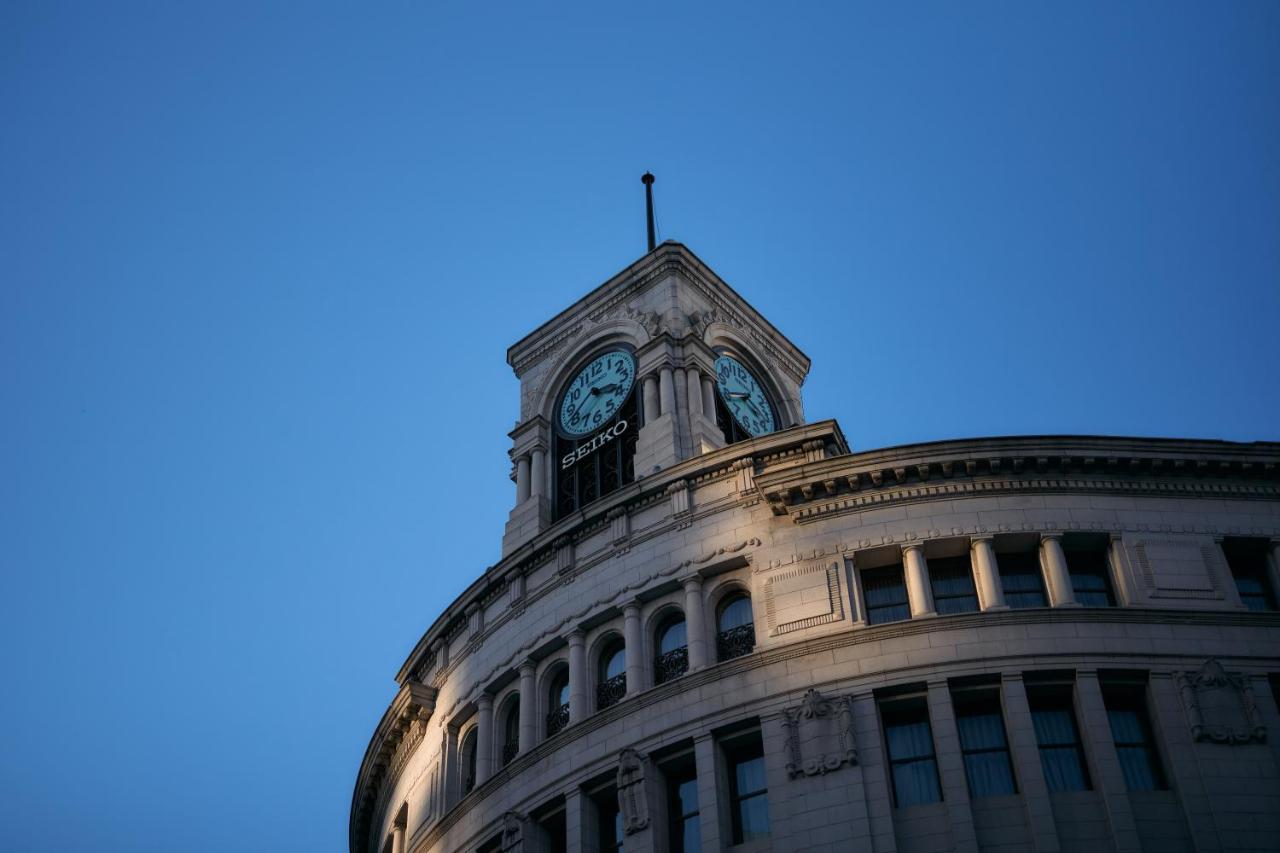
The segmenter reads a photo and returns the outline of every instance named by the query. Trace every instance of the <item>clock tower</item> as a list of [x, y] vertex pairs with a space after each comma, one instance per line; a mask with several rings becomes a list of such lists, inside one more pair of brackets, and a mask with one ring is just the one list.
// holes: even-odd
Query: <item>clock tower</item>
[[684, 245], [667, 240], [509, 348], [507, 359], [520, 381], [520, 419], [510, 434], [516, 497], [503, 537], [503, 556], [510, 555], [567, 518], [581, 520], [594, 501], [695, 455], [804, 423], [800, 389], [810, 365], [809, 359]]

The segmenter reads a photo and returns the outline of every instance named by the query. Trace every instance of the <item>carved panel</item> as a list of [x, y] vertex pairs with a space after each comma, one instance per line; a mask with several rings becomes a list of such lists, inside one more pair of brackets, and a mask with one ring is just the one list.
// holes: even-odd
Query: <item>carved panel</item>
[[828, 699], [812, 688], [806, 692], [800, 706], [786, 710], [783, 724], [787, 732], [788, 754], [787, 773], [790, 778], [825, 774], [837, 770], [846, 765], [853, 766], [857, 764], [856, 744], [853, 726], [853, 706], [851, 697], [845, 696]]
[[1184, 536], [1158, 536], [1139, 539], [1131, 546], [1135, 567], [1149, 597], [1159, 599], [1219, 600], [1224, 597], [1216, 553], [1216, 546], [1202, 537]]
[[1266, 741], [1266, 727], [1261, 721], [1248, 679], [1240, 675], [1227, 673], [1216, 659], [1208, 659], [1198, 672], [1180, 672], [1175, 675], [1191, 727], [1193, 740], [1225, 744], [1241, 744]]
[[632, 748], [625, 748], [620, 753], [616, 784], [619, 806], [623, 821], [624, 835], [631, 835], [644, 829], [649, 825], [649, 809], [647, 785], [647, 757]]
[[771, 635], [778, 635], [843, 619], [843, 606], [839, 588], [838, 565], [835, 561], [817, 560], [806, 563], [795, 569], [773, 575], [765, 582], [765, 599], [766, 615]]

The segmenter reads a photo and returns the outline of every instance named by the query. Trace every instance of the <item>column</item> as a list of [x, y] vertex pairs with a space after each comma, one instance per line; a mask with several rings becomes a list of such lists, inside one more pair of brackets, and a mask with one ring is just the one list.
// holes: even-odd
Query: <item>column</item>
[[482, 693], [477, 701], [478, 717], [476, 748], [476, 786], [481, 785], [488, 779], [492, 771], [493, 723], [493, 697], [487, 693]]
[[642, 378], [643, 411], [644, 421], [646, 425], [660, 416], [658, 385], [658, 379], [652, 374], [648, 374]]
[[727, 815], [721, 816], [722, 805], [719, 800], [718, 775], [716, 764], [716, 744], [711, 734], [704, 734], [694, 738], [694, 753], [697, 784], [701, 839], [701, 849], [707, 851], [722, 850], [720, 837], [721, 829]]
[[1066, 606], [1077, 606], [1066, 560], [1061, 544], [1061, 534], [1043, 534], [1041, 538], [1043, 561], [1051, 606], [1057, 607]]
[[568, 637], [569, 648], [570, 684], [570, 723], [577, 723], [584, 719], [588, 712], [587, 689], [587, 671], [585, 649], [585, 634], [580, 628], [570, 633]]
[[519, 666], [519, 750], [522, 755], [535, 747], [537, 730], [536, 717], [538, 704], [535, 685], [536, 665], [533, 660], [526, 660]]
[[991, 536], [976, 536], [971, 538], [971, 552], [973, 567], [982, 601], [983, 610], [1005, 609], [1005, 603]]
[[906, 584], [912, 618], [936, 615], [928, 575], [927, 566], [921, 545], [914, 543], [902, 546]]
[[565, 792], [566, 849], [567, 853], [583, 853], [587, 850], [594, 850], [594, 840], [589, 843], [586, 839], [586, 807], [585, 796], [579, 787], [575, 785]]
[[405, 827], [397, 822], [392, 829], [392, 853], [405, 853]]
[[688, 398], [690, 418], [701, 416], [703, 412], [703, 399], [700, 370], [695, 366], [686, 368]]
[[443, 811], [447, 811], [460, 800], [461, 782], [460, 761], [458, 735], [457, 727], [453, 725], [447, 725], [444, 737], [444, 741], [442, 747], [444, 771]]
[[624, 631], [626, 674], [626, 696], [632, 696], [644, 689], [644, 661], [640, 603], [634, 600], [624, 604]]
[[517, 504], [521, 504], [529, 498], [530, 494], [530, 487], [529, 476], [530, 472], [529, 461], [529, 456], [521, 454], [517, 459], [516, 466]]
[[[1193, 841], [1195, 850], [1201, 853], [1212, 853], [1224, 849], [1215, 822], [1213, 801], [1209, 795], [1196, 746], [1186, 721], [1185, 710], [1172, 672], [1150, 672], [1149, 690], [1150, 700], [1149, 711], [1154, 729], [1159, 732], [1167, 748], [1163, 756], [1172, 788], [1176, 792], [1185, 814], [1188, 832]], [[1212, 779], [1217, 784], [1221, 779]]]
[[531, 455], [531, 494], [536, 497], [541, 497], [547, 494], [545, 486], [546, 473], [545, 452], [544, 448], [535, 448]]
[[689, 670], [693, 671], [706, 667], [709, 662], [708, 656], [706, 622], [702, 592], [701, 578], [695, 575], [684, 579], [686, 629], [688, 648]]
[[1280, 539], [1270, 540], [1270, 549], [1269, 558], [1267, 562], [1267, 576], [1270, 583], [1273, 600], [1280, 602]]
[[873, 694], [869, 692], [853, 694], [855, 738], [858, 748], [858, 766], [849, 769], [861, 773], [863, 778], [866, 804], [873, 844], [865, 848], [881, 853], [893, 853], [896, 849], [896, 837], [893, 821], [893, 809], [883, 736]]
[[703, 404], [703, 411], [705, 416], [714, 422], [716, 409], [715, 404], [715, 383], [713, 378], [705, 374], [702, 378]]
[[1035, 853], [1058, 853], [1061, 846], [1047, 788], [1022, 673], [1005, 673], [1002, 677], [1002, 694], [1011, 759], [1021, 788]]
[[672, 368], [668, 365], [663, 365], [660, 370], [659, 393], [661, 405], [661, 415], [674, 414], [675, 410], [675, 393], [673, 373]]
[[978, 846], [957, 727], [946, 680], [930, 680], [927, 685], [929, 716], [935, 744], [937, 766], [942, 790], [943, 801], [946, 805], [952, 834], [953, 851], [969, 853], [978, 853]]
[[1141, 847], [1125, 780], [1119, 762], [1097, 675], [1096, 670], [1076, 670], [1076, 693], [1080, 720], [1082, 740], [1093, 759], [1093, 773], [1095, 786], [1100, 794], [1107, 812], [1116, 853], [1138, 853]]

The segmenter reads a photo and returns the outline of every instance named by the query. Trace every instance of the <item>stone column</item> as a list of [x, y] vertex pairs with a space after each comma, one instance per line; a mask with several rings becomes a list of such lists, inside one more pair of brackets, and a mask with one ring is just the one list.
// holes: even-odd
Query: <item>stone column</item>
[[715, 403], [715, 380], [710, 376], [703, 376], [702, 381], [703, 403], [703, 414], [714, 423], [716, 410]]
[[1127, 787], [1119, 761], [1096, 670], [1076, 670], [1076, 697], [1080, 714], [1081, 738], [1093, 759], [1094, 782], [1107, 811], [1115, 853], [1139, 853], [1141, 847]]
[[569, 649], [569, 659], [570, 723], [576, 723], [582, 721], [588, 713], [587, 688], [587, 668], [585, 650], [585, 634], [580, 628], [570, 633], [568, 637]]
[[541, 448], [535, 448], [531, 455], [531, 494], [536, 497], [546, 496], [547, 491], [545, 485], [546, 475], [545, 450]]
[[447, 811], [460, 800], [461, 778], [458, 730], [455, 725], [447, 725], [444, 737], [444, 741], [442, 746], [444, 769], [443, 811]]
[[971, 552], [973, 567], [982, 601], [983, 610], [1005, 609], [1005, 603], [991, 536], [976, 536], [971, 538]]
[[1280, 539], [1274, 539], [1270, 541], [1269, 558], [1267, 562], [1267, 577], [1270, 583], [1273, 600], [1280, 604]]
[[701, 580], [700, 576], [694, 575], [684, 579], [686, 629], [688, 650], [689, 670], [693, 671], [706, 667], [709, 662], [706, 623]]
[[727, 815], [722, 816], [722, 805], [719, 800], [718, 771], [716, 759], [716, 746], [713, 736], [708, 733], [694, 737], [694, 753], [697, 784], [701, 841], [701, 849], [707, 851], [715, 851], [723, 849], [720, 837], [722, 823]]
[[661, 411], [661, 415], [674, 414], [675, 410], [675, 391], [672, 367], [664, 364], [660, 369], [659, 391]]
[[626, 696], [632, 696], [640, 692], [644, 687], [644, 660], [640, 605], [639, 601], [633, 600], [624, 604], [624, 632], [626, 675]]
[[566, 849], [567, 853], [584, 853], [584, 851], [596, 849], [594, 840], [587, 842], [587, 821], [585, 796], [580, 788], [574, 785], [565, 792]]
[[395, 824], [392, 829], [392, 853], [405, 853], [405, 827], [399, 824]]
[[[1214, 797], [1210, 796], [1201, 768], [1200, 759], [1187, 722], [1185, 709], [1172, 673], [1166, 671], [1149, 673], [1150, 712], [1153, 728], [1160, 733], [1167, 747], [1163, 757], [1173, 791], [1177, 792], [1195, 850], [1210, 853], [1221, 850], [1224, 846], [1212, 819]], [[1212, 782], [1220, 783], [1220, 777]]]
[[1002, 677], [1002, 695], [1011, 758], [1020, 787], [1032, 837], [1035, 853], [1059, 853], [1061, 847], [1044, 773], [1022, 674], [1005, 672]]
[[536, 663], [531, 660], [525, 660], [519, 668], [519, 750], [522, 755], [535, 747], [537, 728], [537, 701], [535, 681], [536, 673]]
[[1068, 606], [1077, 606], [1066, 560], [1061, 544], [1061, 534], [1042, 534], [1041, 539], [1043, 562], [1051, 606], [1057, 607]]
[[922, 545], [915, 543], [902, 546], [902, 552], [904, 560], [905, 576], [911, 614], [912, 618], [936, 615], [929, 580], [926, 562], [923, 553]]
[[863, 774], [866, 804], [873, 844], [868, 849], [890, 853], [896, 850], [896, 839], [893, 818], [893, 807], [883, 735], [873, 694], [869, 692], [853, 693], [855, 730], [858, 749], [858, 767], [850, 768]]
[[529, 456], [521, 454], [517, 459], [516, 465], [517, 504], [522, 503], [528, 499], [530, 495], [530, 475]]
[[949, 690], [945, 680], [932, 680], [927, 683], [929, 716], [935, 745], [937, 766], [941, 786], [943, 802], [947, 805], [948, 819], [952, 834], [952, 850], [967, 853], [979, 853], [976, 832], [965, 774], [959, 737]]
[[658, 385], [658, 380], [652, 373], [643, 377], [642, 382], [643, 415], [644, 423], [647, 425], [660, 416]]
[[686, 370], [690, 419], [702, 416], [704, 407], [700, 371], [696, 366], [690, 366]]
[[483, 692], [477, 701], [478, 717], [476, 748], [476, 785], [478, 786], [488, 779], [492, 772], [493, 734], [493, 697], [489, 694]]

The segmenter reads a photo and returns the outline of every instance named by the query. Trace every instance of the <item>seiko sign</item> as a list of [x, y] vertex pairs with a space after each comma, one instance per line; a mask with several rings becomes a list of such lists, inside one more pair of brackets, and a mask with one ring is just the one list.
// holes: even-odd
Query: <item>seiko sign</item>
[[628, 421], [624, 419], [619, 421], [610, 428], [598, 433], [594, 438], [578, 447], [574, 452], [569, 453], [562, 457], [561, 464], [561, 470], [566, 469], [611, 441], [625, 433], [629, 425]]

